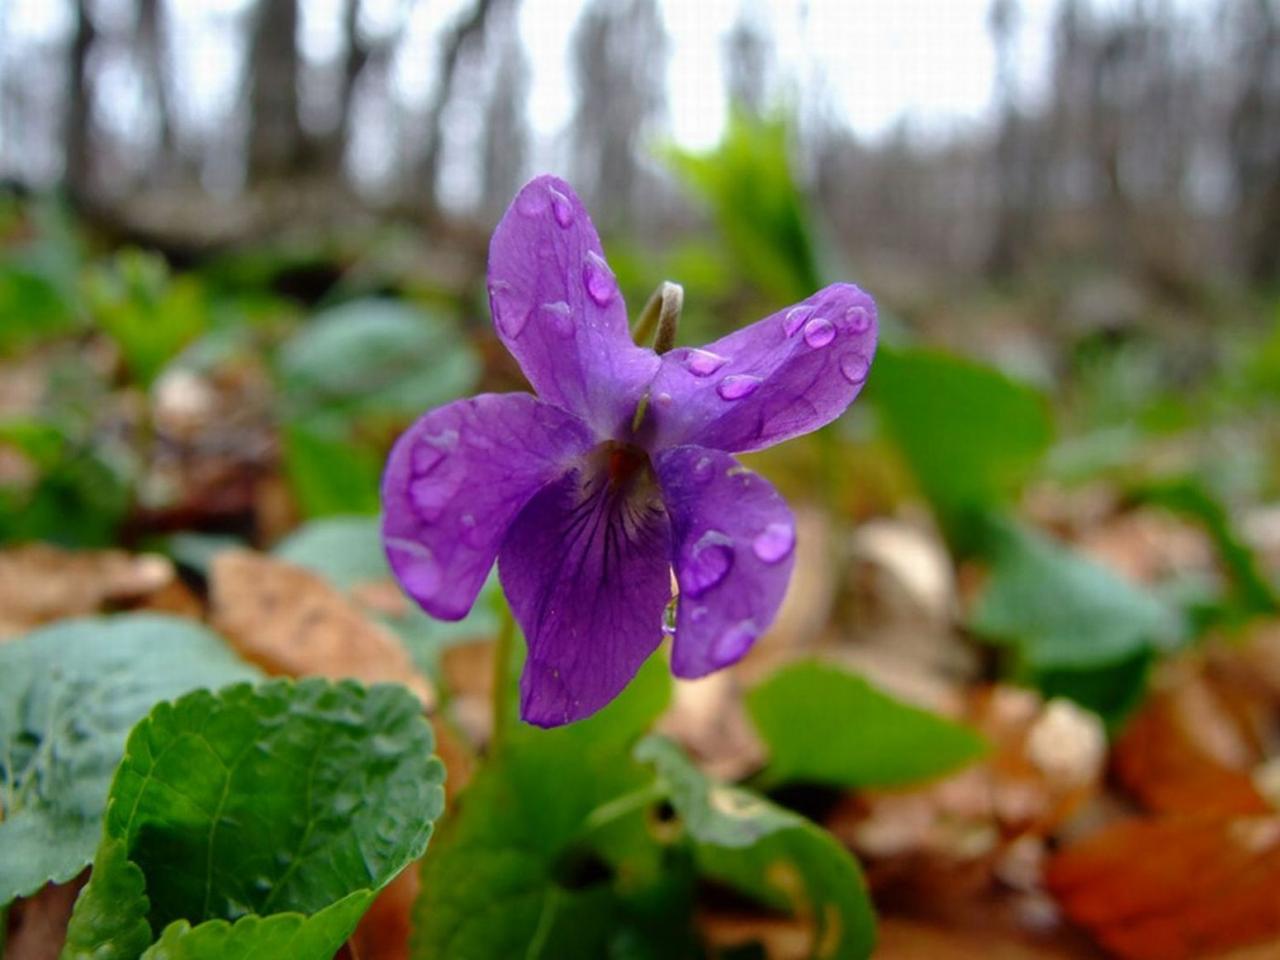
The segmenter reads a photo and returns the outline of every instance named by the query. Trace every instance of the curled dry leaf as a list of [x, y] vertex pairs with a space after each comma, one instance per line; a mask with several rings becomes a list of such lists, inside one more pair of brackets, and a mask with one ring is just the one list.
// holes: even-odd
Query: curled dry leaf
[[268, 556], [242, 549], [219, 552], [213, 561], [211, 580], [211, 618], [214, 626], [228, 638], [241, 655], [272, 673], [294, 676], [316, 675], [334, 678], [353, 678], [366, 683], [397, 682], [408, 686], [430, 709], [436, 701], [430, 682], [417, 671], [394, 633], [367, 619], [352, 602], [316, 574]]
[[671, 705], [659, 721], [657, 730], [678, 742], [695, 759], [702, 770], [715, 779], [723, 781], [736, 781], [759, 769], [765, 758], [765, 750], [745, 711], [740, 684], [732, 671], [721, 671], [696, 680], [676, 680]]
[[1280, 938], [1280, 817], [1180, 816], [1146, 820], [1131, 820], [1112, 826], [1064, 850], [1051, 860], [1046, 875], [1048, 886], [1069, 918], [1090, 932], [1102, 946], [1124, 960], [1189, 960]]
[[1113, 768], [1120, 783], [1149, 810], [1158, 813], [1245, 815], [1267, 813], [1270, 808], [1256, 787], [1253, 772], [1262, 759], [1223, 698], [1222, 692], [1205, 677], [1199, 660], [1185, 660], [1162, 671], [1152, 694], [1118, 739], [1113, 750]]
[[0, 638], [21, 633], [35, 626], [65, 617], [88, 615], [104, 610], [135, 605], [173, 583], [176, 576], [171, 562], [162, 556], [146, 554], [132, 555], [120, 550], [68, 551], [51, 545], [36, 543], [0, 552]]

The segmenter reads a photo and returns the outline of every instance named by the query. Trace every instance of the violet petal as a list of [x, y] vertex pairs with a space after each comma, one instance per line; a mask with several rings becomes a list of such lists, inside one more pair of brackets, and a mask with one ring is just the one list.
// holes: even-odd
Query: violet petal
[[545, 484], [563, 475], [593, 441], [589, 428], [575, 417], [528, 394], [486, 394], [453, 402], [425, 414], [399, 438], [389, 457], [382, 484], [384, 546], [392, 568], [407, 593], [432, 616], [453, 620], [467, 615], [494, 561], [508, 527], [531, 497]]
[[635, 346], [630, 336], [625, 305], [587, 211], [571, 187], [557, 177], [541, 176], [527, 184], [519, 193], [494, 231], [489, 250], [489, 297], [496, 330], [540, 398], [575, 413], [593, 426], [601, 438], [616, 436], [631, 419], [640, 397], [659, 366], [655, 352]]
[[[876, 307], [870, 296], [851, 284], [832, 284], [802, 302], [696, 350], [680, 348], [665, 354], [651, 391], [673, 398], [651, 414], [654, 419], [647, 442], [652, 450], [689, 443], [732, 452], [757, 450], [819, 428], [839, 416], [860, 392], [875, 350], [877, 334]], [[725, 358], [708, 376], [705, 356]]]
[[618, 695], [661, 641], [664, 609], [670, 598], [669, 525], [655, 488], [643, 496], [621, 496], [605, 476], [576, 470], [541, 490], [526, 506], [512, 526], [499, 554], [501, 584], [526, 638], [528, 653], [521, 681], [521, 717], [528, 722], [545, 727], [571, 722], [594, 713]]
[[769, 483], [724, 452], [695, 446], [681, 446], [661, 452], [654, 461], [672, 527], [672, 561], [680, 588], [671, 668], [677, 676], [694, 679], [738, 661], [773, 620], [783, 600], [794, 563], [795, 523], [786, 502]]

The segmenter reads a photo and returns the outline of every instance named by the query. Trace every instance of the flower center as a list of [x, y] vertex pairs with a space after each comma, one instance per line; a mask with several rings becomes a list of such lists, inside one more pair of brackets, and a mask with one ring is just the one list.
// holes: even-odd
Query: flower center
[[649, 459], [647, 453], [639, 447], [611, 440], [602, 446], [605, 457], [605, 467], [610, 487], [615, 490], [626, 489], [649, 467]]

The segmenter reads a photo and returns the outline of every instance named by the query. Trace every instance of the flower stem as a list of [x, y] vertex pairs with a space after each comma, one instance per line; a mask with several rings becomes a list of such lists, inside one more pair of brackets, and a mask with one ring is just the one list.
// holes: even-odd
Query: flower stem
[[646, 807], [664, 798], [667, 794], [667, 789], [661, 780], [656, 780], [636, 790], [616, 798], [593, 809], [583, 822], [582, 834], [589, 835], [635, 811]]
[[504, 600], [500, 605], [500, 621], [493, 652], [492, 693], [492, 729], [489, 747], [489, 757], [497, 757], [502, 751], [510, 722], [510, 675], [515, 633], [515, 621], [509, 606]]

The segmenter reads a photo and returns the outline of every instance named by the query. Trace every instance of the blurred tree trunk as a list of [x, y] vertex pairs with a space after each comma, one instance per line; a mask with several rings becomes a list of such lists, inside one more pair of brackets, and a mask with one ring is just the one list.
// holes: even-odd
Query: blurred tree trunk
[[1261, 284], [1280, 282], [1280, 17], [1275, 0], [1251, 0], [1236, 7], [1241, 38], [1241, 62], [1243, 73], [1231, 115], [1229, 136], [1238, 190], [1238, 227], [1245, 269], [1250, 279]]
[[665, 108], [665, 75], [667, 39], [659, 10], [653, 0], [633, 0], [625, 4], [608, 0], [595, 0], [584, 13], [573, 40], [573, 68], [579, 100], [573, 121], [574, 175], [579, 188], [588, 198], [588, 205], [607, 229], [628, 222], [632, 229], [643, 189], [639, 156], [642, 139]]
[[439, 74], [426, 115], [427, 142], [423, 153], [415, 168], [415, 180], [423, 194], [428, 210], [437, 208], [436, 188], [444, 142], [444, 116], [453, 94], [463, 55], [483, 46], [486, 24], [495, 7], [505, 4], [505, 0], [475, 0], [468, 12], [457, 20], [455, 24], [444, 36], [441, 42]]
[[341, 179], [347, 145], [351, 139], [354, 121], [354, 100], [358, 81], [368, 62], [372, 52], [369, 44], [360, 34], [358, 26], [360, 0], [344, 0], [342, 30], [346, 46], [338, 80], [336, 117], [333, 127], [317, 141], [318, 164], [328, 174]]
[[486, 106], [482, 149], [483, 191], [482, 207], [491, 217], [499, 215], [518, 189], [524, 176], [528, 152], [529, 132], [526, 116], [527, 91], [529, 84], [529, 66], [518, 34], [513, 10], [506, 18], [506, 35], [499, 53], [499, 62], [493, 88]]
[[78, 202], [89, 198], [92, 190], [92, 128], [93, 119], [92, 102], [93, 92], [88, 73], [88, 56], [95, 39], [96, 33], [88, 8], [88, 0], [76, 0], [74, 7], [74, 32], [69, 53], [65, 128], [63, 136], [65, 183], [72, 197]]
[[173, 123], [173, 107], [164, 62], [164, 53], [160, 19], [161, 0], [139, 0], [139, 13], [137, 39], [140, 66], [150, 88], [157, 115], [159, 142], [158, 173], [162, 179], [168, 179], [175, 175], [180, 165]]
[[282, 179], [297, 171], [302, 164], [305, 151], [299, 115], [298, 90], [299, 59], [296, 41], [299, 13], [298, 0], [259, 0], [253, 25], [249, 61], [249, 174], [251, 182]]

